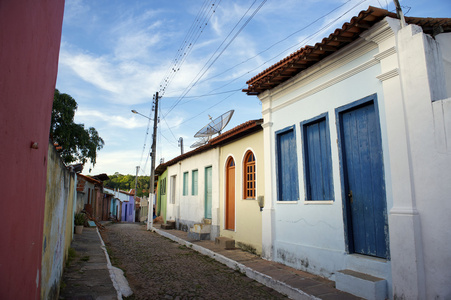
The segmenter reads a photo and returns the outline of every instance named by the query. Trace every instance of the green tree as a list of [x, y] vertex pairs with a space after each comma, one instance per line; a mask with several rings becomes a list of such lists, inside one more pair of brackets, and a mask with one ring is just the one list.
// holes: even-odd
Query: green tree
[[104, 145], [104, 141], [99, 135], [96, 129], [92, 127], [85, 129], [83, 124], [78, 124], [74, 123], [75, 112], [78, 106], [76, 101], [69, 94], [61, 93], [55, 88], [50, 131], [50, 135], [54, 142], [57, 142], [62, 148], [60, 154], [65, 164], [76, 162], [86, 163], [89, 160], [94, 167], [96, 161], [97, 151], [102, 149]]
[[[119, 189], [125, 191], [135, 188], [135, 176], [131, 175], [123, 175], [117, 172], [112, 175], [107, 175], [110, 179], [104, 182], [104, 186], [114, 189]], [[148, 176], [138, 176], [137, 193], [137, 197], [141, 197], [144, 195], [148, 196], [148, 189], [150, 177]]]

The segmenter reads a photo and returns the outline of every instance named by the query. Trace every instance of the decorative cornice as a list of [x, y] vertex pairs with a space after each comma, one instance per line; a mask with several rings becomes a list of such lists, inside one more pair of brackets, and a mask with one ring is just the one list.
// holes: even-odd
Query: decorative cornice
[[374, 58], [380, 61], [388, 57], [397, 53], [396, 47], [394, 46], [393, 46], [375, 55], [374, 54]]
[[384, 20], [374, 25], [370, 30], [363, 32], [360, 36], [368, 41], [372, 41], [378, 44], [382, 43], [384, 41], [389, 38], [394, 36], [394, 33], [388, 21], [388, 20], [392, 18], [386, 17]]
[[273, 126], [273, 122], [268, 122], [264, 123], [261, 125], [263, 128], [264, 129], [269, 128]]
[[[349, 46], [342, 49], [331, 55], [319, 63], [302, 72], [292, 79], [279, 85], [279, 86], [272, 90], [272, 96], [276, 96], [280, 97], [292, 91], [289, 89], [294, 86], [297, 88], [311, 83], [329, 73], [349, 63], [359, 57], [377, 48], [377, 44], [361, 39], [356, 41], [355, 41], [350, 51]], [[298, 84], [302, 81], [302, 85]]]
[[273, 108], [272, 111], [274, 112], [292, 104], [305, 98], [321, 91], [327, 88], [353, 76], [379, 63], [379, 61], [374, 58], [332, 79], [324, 83], [319, 85], [316, 87], [278, 106]]
[[262, 111], [262, 115], [269, 114], [273, 113], [272, 112], [272, 109], [270, 108], [268, 108]]
[[384, 73], [377, 76], [375, 77], [377, 78], [381, 81], [384, 81], [394, 77], [398, 76], [399, 74], [398, 68], [396, 68]]

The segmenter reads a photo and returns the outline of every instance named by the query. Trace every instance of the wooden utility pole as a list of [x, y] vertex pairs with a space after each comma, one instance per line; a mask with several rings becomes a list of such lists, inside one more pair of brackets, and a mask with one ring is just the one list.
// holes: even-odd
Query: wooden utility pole
[[135, 183], [135, 192], [134, 196], [135, 194], [134, 200], [135, 198], [135, 202], [136, 204], [137, 190], [137, 186], [138, 176], [139, 166], [136, 166], [136, 170]]
[[155, 174], [155, 169], [156, 149], [158, 117], [158, 105], [159, 99], [158, 92], [156, 92], [154, 100], [155, 105], [154, 108], [155, 113], [154, 114], [154, 123], [152, 139], [151, 154], [151, 172], [150, 183], [149, 190], [150, 188], [149, 197], [149, 202], [148, 217], [147, 230], [152, 230], [153, 224], [153, 200], [155, 196], [154, 190]]

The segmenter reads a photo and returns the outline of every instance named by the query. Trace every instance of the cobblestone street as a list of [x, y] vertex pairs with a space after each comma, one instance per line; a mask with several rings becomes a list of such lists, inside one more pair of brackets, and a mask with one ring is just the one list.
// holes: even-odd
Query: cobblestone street
[[287, 299], [285, 296], [249, 278], [237, 271], [229, 268], [209, 257], [200, 254], [193, 250], [172, 241], [157, 234], [146, 231], [145, 225], [123, 223], [108, 225], [102, 235], [108, 250], [112, 264], [117, 267], [123, 269], [130, 286], [134, 293], [129, 299]]

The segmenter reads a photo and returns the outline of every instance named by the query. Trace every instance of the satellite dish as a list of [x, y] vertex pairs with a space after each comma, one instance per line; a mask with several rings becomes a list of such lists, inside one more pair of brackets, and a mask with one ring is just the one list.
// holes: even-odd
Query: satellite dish
[[193, 148], [196, 148], [200, 146], [204, 145], [208, 142], [210, 137], [208, 135], [207, 137], [203, 137], [199, 138], [199, 140], [194, 143], [189, 147]]
[[209, 137], [214, 134], [219, 133], [220, 135], [221, 130], [224, 129], [230, 120], [234, 112], [234, 110], [230, 110], [212, 121], [200, 130], [193, 136], [196, 137]]

